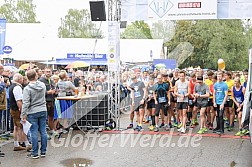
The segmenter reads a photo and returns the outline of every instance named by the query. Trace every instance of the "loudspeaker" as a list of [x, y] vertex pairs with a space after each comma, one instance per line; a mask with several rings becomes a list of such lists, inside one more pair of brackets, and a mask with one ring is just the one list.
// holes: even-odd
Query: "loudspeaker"
[[91, 19], [93, 21], [106, 21], [105, 3], [104, 1], [91, 1], [88, 3], [90, 3]]
[[126, 28], [127, 26], [127, 21], [121, 21], [120, 24], [120, 28]]

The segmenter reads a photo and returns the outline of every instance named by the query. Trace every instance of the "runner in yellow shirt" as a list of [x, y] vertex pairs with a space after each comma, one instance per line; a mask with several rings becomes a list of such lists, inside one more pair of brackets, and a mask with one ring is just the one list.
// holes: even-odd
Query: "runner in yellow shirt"
[[[208, 105], [206, 110], [207, 116], [207, 121], [206, 125], [208, 129], [209, 127], [209, 130], [213, 130], [213, 122], [215, 117], [215, 113], [213, 109], [213, 91], [211, 91], [211, 85], [213, 85], [213, 81], [212, 81], [214, 73], [212, 71], [208, 71], [207, 73], [208, 79], [205, 80], [205, 84], [209, 87], [210, 91], [210, 96], [208, 100]], [[211, 111], [212, 109], [212, 113]]]

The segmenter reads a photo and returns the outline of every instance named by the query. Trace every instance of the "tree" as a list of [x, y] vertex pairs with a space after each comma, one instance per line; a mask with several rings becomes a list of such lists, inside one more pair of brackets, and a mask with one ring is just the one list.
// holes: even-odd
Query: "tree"
[[10, 23], [36, 23], [39, 21], [36, 21], [36, 15], [35, 10], [36, 6], [34, 5], [33, 4], [33, 0], [20, 0], [16, 2], [12, 0], [5, 0], [5, 2], [0, 8], [0, 17], [5, 18], [6, 18], [7, 22]]
[[130, 25], [128, 25], [124, 32], [121, 33], [121, 38], [128, 39], [152, 39], [150, 28], [148, 24], [143, 21], [136, 21], [134, 22]]
[[151, 31], [151, 35], [153, 39], [164, 39], [164, 42], [167, 42], [171, 40], [175, 34], [175, 21], [157, 21], [152, 24]]
[[91, 19], [89, 11], [85, 9], [81, 10], [74, 9], [70, 9], [64, 19], [61, 19], [61, 25], [58, 29], [58, 37], [63, 38], [103, 38], [103, 35], [101, 30], [96, 28], [96, 25], [91, 22]]
[[[248, 46], [246, 41], [245, 32], [242, 20], [202, 20], [198, 21], [176, 21], [176, 27], [175, 34], [171, 41], [164, 44], [169, 48], [170, 51], [174, 50], [177, 46], [184, 49], [183, 47], [179, 46], [183, 43], [189, 42], [193, 48], [193, 53], [188, 52], [190, 48], [188, 44], [184, 52], [180, 51], [172, 52], [169, 57], [176, 58], [180, 67], [182, 68], [190, 66], [200, 66], [204, 68], [217, 69], [217, 62], [219, 58], [224, 59], [227, 69], [232, 70], [239, 70], [247, 68], [248, 64], [247, 62], [248, 58], [247, 54]], [[188, 57], [185, 59], [186, 55]]]

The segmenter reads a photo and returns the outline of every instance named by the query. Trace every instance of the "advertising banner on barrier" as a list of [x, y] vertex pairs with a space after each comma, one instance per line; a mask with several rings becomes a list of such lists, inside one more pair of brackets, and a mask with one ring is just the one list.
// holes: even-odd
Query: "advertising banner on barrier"
[[5, 45], [5, 41], [6, 27], [6, 19], [1, 19], [0, 17], [0, 54], [1, 54], [5, 53], [3, 51], [3, 49]]
[[148, 0], [148, 19], [151, 20], [182, 20], [213, 19], [217, 19], [217, 0], [210, 0], [212, 1], [206, 0], [156, 0]]

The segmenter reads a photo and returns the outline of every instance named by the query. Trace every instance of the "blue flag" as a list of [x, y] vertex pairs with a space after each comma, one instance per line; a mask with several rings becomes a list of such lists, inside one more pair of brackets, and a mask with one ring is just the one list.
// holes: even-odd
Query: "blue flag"
[[3, 54], [3, 47], [5, 46], [5, 42], [6, 28], [6, 19], [0, 19], [0, 54]]

